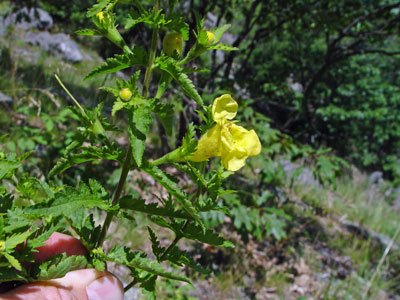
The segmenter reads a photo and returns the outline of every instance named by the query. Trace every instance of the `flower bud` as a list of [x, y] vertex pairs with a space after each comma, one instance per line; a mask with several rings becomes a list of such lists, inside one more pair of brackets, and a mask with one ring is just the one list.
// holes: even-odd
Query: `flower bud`
[[102, 23], [104, 23], [104, 12], [100, 11], [102, 12], [98, 12], [96, 15], [97, 19]]
[[129, 101], [132, 96], [132, 93], [130, 89], [128, 88], [124, 88], [120, 91], [119, 96], [120, 98], [125, 101]]
[[213, 43], [215, 39], [215, 36], [213, 32], [208, 31], [206, 32], [207, 38], [207, 40], [209, 44]]
[[164, 37], [163, 42], [163, 49], [166, 55], [171, 57], [174, 53], [176, 51], [180, 57], [183, 49], [183, 38], [181, 34], [177, 33], [173, 32], [175, 33], [169, 33]]

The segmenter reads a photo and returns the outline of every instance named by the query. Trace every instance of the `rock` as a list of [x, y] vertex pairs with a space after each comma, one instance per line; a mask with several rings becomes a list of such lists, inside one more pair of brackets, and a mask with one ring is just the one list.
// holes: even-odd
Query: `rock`
[[[320, 186], [319, 182], [315, 179], [312, 172], [308, 167], [304, 167], [301, 173], [300, 174], [296, 174], [297, 175], [294, 181], [297, 182], [308, 185], [318, 187]], [[302, 166], [301, 164], [297, 164], [285, 159], [280, 159], [279, 162], [283, 168], [284, 171], [286, 175], [286, 178], [290, 181], [296, 170]]]
[[372, 173], [369, 177], [369, 183], [372, 184], [376, 184], [380, 182], [382, 179], [383, 181], [383, 173], [380, 171], [376, 171]]
[[53, 25], [53, 19], [49, 13], [39, 8], [33, 8], [29, 9], [25, 7], [25, 8], [21, 9], [14, 13], [10, 14], [4, 19], [3, 24], [6, 27], [12, 25], [16, 26], [16, 27], [24, 30], [28, 30], [34, 28], [42, 30], [50, 30]]
[[13, 101], [12, 98], [0, 92], [0, 103], [9, 103]]
[[82, 61], [83, 57], [81, 53], [77, 44], [69, 37], [65, 34], [61, 33], [57, 34], [51, 34], [47, 32], [27, 32], [24, 38], [25, 41], [31, 44], [40, 46], [44, 50], [49, 52], [65, 60], [70, 62], [75, 63]]

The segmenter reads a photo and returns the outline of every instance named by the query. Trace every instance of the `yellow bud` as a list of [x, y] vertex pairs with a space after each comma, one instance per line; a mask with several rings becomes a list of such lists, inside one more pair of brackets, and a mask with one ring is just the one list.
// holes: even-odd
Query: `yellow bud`
[[207, 40], [210, 44], [211, 43], [215, 40], [215, 36], [213, 32], [208, 31], [206, 32], [207, 36]]
[[3, 251], [5, 248], [5, 241], [0, 241], [0, 251]]
[[129, 88], [125, 88], [120, 91], [119, 96], [122, 100], [128, 101], [132, 97], [132, 93]]
[[169, 33], [164, 37], [163, 44], [163, 49], [167, 56], [172, 56], [175, 50], [177, 52], [179, 56], [181, 55], [183, 48], [183, 38], [181, 34], [179, 33]]
[[105, 22], [104, 21], [104, 12], [100, 11], [102, 12], [97, 13], [96, 16], [101, 23]]

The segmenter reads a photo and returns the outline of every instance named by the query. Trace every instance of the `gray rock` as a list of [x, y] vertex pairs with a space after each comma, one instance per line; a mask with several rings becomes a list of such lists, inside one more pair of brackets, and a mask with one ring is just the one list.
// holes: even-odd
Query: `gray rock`
[[13, 25], [20, 29], [27, 30], [35, 28], [42, 30], [48, 30], [52, 28], [53, 24], [53, 19], [49, 13], [39, 8], [33, 8], [29, 9], [25, 7], [14, 13], [8, 15], [3, 21], [3, 25], [8, 26]]
[[44, 50], [49, 52], [67, 61], [74, 63], [82, 61], [83, 57], [77, 44], [69, 37], [65, 34], [61, 33], [57, 34], [51, 34], [47, 32], [27, 32], [24, 38], [25, 41], [31, 44], [40, 46]]
[[[294, 180], [296, 182], [317, 187], [321, 186], [320, 185], [319, 182], [315, 179], [312, 172], [308, 167], [304, 167], [302, 171]], [[279, 162], [282, 166], [288, 180], [292, 180], [291, 179], [294, 174], [296, 170], [302, 166], [302, 164], [297, 164], [285, 159], [280, 159]]]
[[376, 171], [372, 173], [369, 177], [369, 183], [372, 184], [376, 184], [380, 182], [383, 178], [383, 173], [380, 171]]
[[12, 98], [0, 92], [0, 103], [9, 103], [13, 101]]

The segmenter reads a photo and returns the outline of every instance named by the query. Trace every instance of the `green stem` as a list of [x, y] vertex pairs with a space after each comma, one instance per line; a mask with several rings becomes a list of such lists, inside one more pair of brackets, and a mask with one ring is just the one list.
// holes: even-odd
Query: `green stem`
[[[159, 28], [157, 24], [153, 29], [151, 46], [148, 65], [146, 69], [144, 81], [142, 94], [144, 98], [146, 98], [148, 93], [148, 89], [152, 72], [153, 68], [153, 64], [157, 49], [158, 33]], [[155, 14], [158, 12], [159, 8], [159, 0], [156, 0], [154, 8]]]
[[[153, 30], [152, 42], [151, 46], [148, 67], [147, 65], [143, 87], [143, 98], [147, 98], [148, 88], [150, 81], [153, 63], [155, 57], [157, 45], [158, 31], [158, 25]], [[132, 154], [131, 144], [128, 149], [119, 181], [118, 185], [114, 194], [112, 204], [117, 206], [125, 182], [129, 171], [131, 162]], [[97, 243], [97, 247], [101, 247], [104, 241], [105, 237], [115, 212], [107, 212], [106, 218], [103, 224], [99, 239]], [[156, 0], [154, 8], [156, 13], [159, 9], [159, 4], [160, 0]], [[129, 48], [125, 51], [131, 52]]]
[[134, 280], [129, 283], [124, 289], [125, 294], [130, 288], [131, 288], [138, 282], [135, 278]]
[[[118, 185], [114, 194], [112, 205], [116, 205], [118, 203], [120, 196], [122, 192], [123, 186], [125, 182], [130, 168], [130, 164], [132, 155], [132, 148], [129, 146], [121, 174]], [[103, 225], [102, 228], [99, 239], [97, 243], [97, 247], [101, 247], [104, 240], [112, 219], [115, 213], [107, 212], [107, 215]]]
[[[176, 245], [179, 241], [179, 240], [183, 238], [183, 236], [177, 234], [174, 240], [173, 241], [161, 256], [159, 260], [159, 261], [163, 261], [165, 258], [169, 253]], [[184, 231], [188, 225], [190, 221], [188, 219], [183, 226], [182, 228], [182, 232], [184, 232]]]
[[89, 118], [86, 113], [82, 106], [79, 103], [73, 96], [69, 91], [64, 85], [61, 80], [56, 73], [55, 75], [54, 75], [56, 79], [60, 85], [64, 90], [70, 97], [80, 110], [82, 111], [83, 115], [85, 115], [89, 120]]

